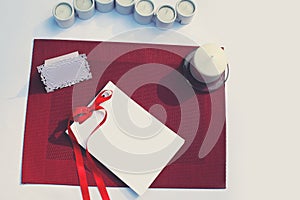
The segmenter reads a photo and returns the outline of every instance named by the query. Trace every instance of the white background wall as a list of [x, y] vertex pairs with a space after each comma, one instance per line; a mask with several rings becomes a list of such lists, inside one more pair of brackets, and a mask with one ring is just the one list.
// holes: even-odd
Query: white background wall
[[[299, 12], [300, 4], [297, 0], [275, 1], [268, 0], [262, 1], [257, 0], [247, 1], [229, 0], [225, 1], [217, 0], [197, 0], [199, 11], [190, 25], [184, 26], [176, 25], [173, 29], [200, 44], [215, 42], [225, 46], [230, 60], [231, 71], [227, 87], [228, 149], [228, 188], [224, 190], [161, 190], [151, 189], [140, 199], [146, 200], [159, 199], [171, 199], [178, 200], [185, 199], [194, 200], [204, 199], [208, 200], [299, 199], [300, 195], [298, 191], [300, 175], [300, 150], [299, 107], [300, 97], [299, 86], [300, 66], [299, 59], [300, 45]], [[106, 14], [97, 13], [93, 18], [87, 21], [78, 20], [74, 26], [66, 30], [60, 29], [56, 26], [51, 16], [52, 8], [59, 0], [27, 0], [25, 1], [2, 1], [0, 16], [0, 53], [1, 57], [0, 72], [0, 108], [1, 112], [0, 119], [1, 130], [0, 151], [0, 199], [30, 200], [51, 199], [63, 200], [68, 199], [81, 199], [79, 187], [39, 185], [20, 185], [21, 161], [26, 103], [33, 38], [53, 38], [95, 40], [105, 40], [129, 30], [146, 27], [151, 27], [155, 25], [142, 26], [135, 23], [131, 16], [122, 16], [114, 12]], [[170, 37], [166, 37], [167, 32], [162, 32], [157, 30], [158, 38], [138, 37], [118, 38], [123, 41], [178, 43], [184, 43], [184, 41], [176, 41]], [[112, 199], [124, 200], [137, 198], [126, 189], [108, 189]], [[92, 192], [95, 199], [99, 199], [97, 192], [93, 187]], [[161, 2], [175, 3], [173, 0], [165, 0]]]

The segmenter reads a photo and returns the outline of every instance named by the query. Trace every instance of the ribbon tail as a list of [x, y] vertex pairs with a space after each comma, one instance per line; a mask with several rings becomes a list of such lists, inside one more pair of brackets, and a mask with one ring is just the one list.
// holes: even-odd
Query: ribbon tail
[[[104, 110], [104, 117], [102, 121], [97, 125], [91, 133], [89, 137], [92, 136], [92, 135], [99, 127], [103, 125], [107, 118], [107, 113], [105, 109]], [[103, 107], [99, 108], [102, 109], [103, 109]]]
[[[102, 198], [102, 200], [110, 200], [105, 184], [101, 175], [101, 173], [95, 164], [93, 159], [91, 155], [88, 150], [88, 145], [86, 145], [86, 153], [87, 159], [89, 166], [90, 167], [94, 177], [94, 179], [96, 183], [98, 189]], [[105, 109], [104, 111], [104, 117], [103, 119], [98, 125], [92, 132], [90, 135], [91, 136], [99, 127], [103, 125], [107, 118], [107, 114]]]
[[90, 167], [94, 177], [94, 179], [96, 183], [98, 189], [102, 198], [102, 200], [110, 200], [105, 184], [100, 172], [99, 171], [97, 167], [94, 162], [93, 158], [92, 157], [88, 151], [88, 149], [86, 149], [86, 154], [89, 166]]
[[83, 158], [80, 147], [76, 138], [73, 132], [70, 127], [70, 120], [68, 123], [68, 133], [71, 139], [75, 157], [77, 171], [79, 179], [80, 186], [83, 200], [90, 200], [89, 190], [88, 189], [88, 185], [84, 163]]

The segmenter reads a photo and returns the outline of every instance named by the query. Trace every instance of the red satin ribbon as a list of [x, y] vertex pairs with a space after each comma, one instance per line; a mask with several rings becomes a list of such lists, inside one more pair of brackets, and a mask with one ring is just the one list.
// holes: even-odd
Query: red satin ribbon
[[[94, 129], [89, 136], [86, 143], [86, 151], [87, 161], [88, 165], [92, 172], [98, 189], [103, 200], [110, 200], [109, 196], [107, 192], [105, 184], [101, 175], [101, 173], [95, 164], [91, 155], [88, 150], [87, 144], [88, 140], [95, 131], [102, 125], [103, 125], [107, 118], [107, 112], [100, 104], [108, 100], [112, 97], [112, 90], [105, 90], [100, 93], [96, 98], [91, 106], [85, 107], [80, 107], [76, 108], [73, 112], [73, 121], [77, 122], [80, 124], [84, 123], [92, 114], [95, 111], [100, 110], [104, 110], [105, 114], [103, 119]], [[90, 200], [89, 190], [88, 189], [88, 185], [85, 168], [80, 146], [71, 128], [71, 120], [69, 120], [68, 125], [68, 133], [71, 139], [73, 147], [78, 175], [79, 177], [80, 186], [83, 200]]]

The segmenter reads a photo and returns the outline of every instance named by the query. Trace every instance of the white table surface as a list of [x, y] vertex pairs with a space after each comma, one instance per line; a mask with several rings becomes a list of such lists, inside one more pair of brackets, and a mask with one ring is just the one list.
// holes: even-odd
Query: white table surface
[[[300, 67], [298, 51], [300, 53], [299, 1], [294, 0], [282, 1], [260, 0], [244, 1], [196, 0], [199, 10], [191, 24], [184, 26], [177, 25], [170, 31], [152, 30], [153, 24], [145, 26], [139, 25], [134, 22], [132, 16], [122, 16], [114, 11], [106, 14], [97, 13], [92, 19], [85, 21], [79, 20], [70, 28], [65, 30], [57, 27], [54, 22], [51, 14], [52, 8], [59, 0], [29, 0], [25, 1], [1, 1], [0, 23], [1, 87], [0, 106], [1, 110], [0, 121], [1, 126], [0, 163], [0, 199], [29, 200], [54, 199], [58, 200], [73, 199], [81, 199], [79, 187], [42, 185], [20, 185], [22, 150], [26, 104], [33, 43], [33, 38], [42, 38], [88, 40], [107, 40], [111, 38], [122, 41], [170, 43], [186, 44], [186, 40], [177, 40], [171, 37], [175, 32], [185, 36], [200, 45], [209, 42], [214, 42], [225, 46], [230, 62], [230, 77], [227, 83], [227, 129], [228, 137], [227, 147], [228, 151], [227, 160], [227, 190], [197, 190], [151, 189], [139, 198], [127, 189], [108, 188], [111, 199], [125, 200], [138, 199], [145, 200], [168, 199], [179, 200], [183, 199], [196, 200], [203, 199], [207, 200], [300, 199], [300, 194], [298, 190], [300, 175], [299, 147], [300, 137], [299, 125], [300, 101], [299, 83]], [[143, 28], [149, 28], [153, 38], [146, 35], [119, 34]], [[93, 199], [100, 199], [95, 188], [91, 188]], [[164, 0], [163, 2], [174, 3], [174, 0]]]

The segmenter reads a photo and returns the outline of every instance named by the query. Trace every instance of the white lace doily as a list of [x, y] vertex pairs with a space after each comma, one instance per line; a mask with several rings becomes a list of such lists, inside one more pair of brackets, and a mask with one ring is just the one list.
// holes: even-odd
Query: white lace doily
[[47, 93], [52, 92], [57, 89], [58, 89], [70, 86], [85, 80], [91, 79], [92, 75], [90, 71], [89, 65], [86, 59], [87, 58], [85, 54], [80, 54], [77, 52], [73, 53], [54, 58], [45, 61], [43, 65], [37, 67], [38, 71], [40, 74], [41, 79], [45, 86]]

